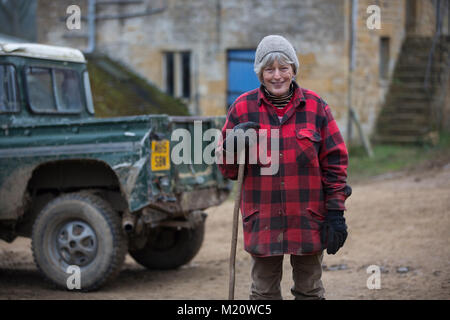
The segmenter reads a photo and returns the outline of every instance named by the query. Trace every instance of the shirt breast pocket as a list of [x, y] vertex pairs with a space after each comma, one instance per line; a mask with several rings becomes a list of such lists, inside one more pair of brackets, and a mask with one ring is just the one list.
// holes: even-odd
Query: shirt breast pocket
[[297, 154], [296, 159], [299, 164], [303, 166], [314, 167], [319, 167], [319, 161], [318, 156], [320, 148], [321, 137], [319, 133], [313, 130], [309, 129], [298, 129], [295, 133], [295, 137], [297, 149]]

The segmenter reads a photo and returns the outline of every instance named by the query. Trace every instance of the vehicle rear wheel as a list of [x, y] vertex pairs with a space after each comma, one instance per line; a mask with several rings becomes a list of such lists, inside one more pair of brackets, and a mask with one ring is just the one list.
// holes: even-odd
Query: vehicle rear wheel
[[81, 290], [86, 291], [95, 290], [116, 276], [119, 272], [124, 260], [127, 250], [127, 242], [122, 230], [120, 217], [111, 207], [108, 202], [97, 196], [81, 192], [66, 194], [58, 197], [48, 203], [39, 214], [33, 226], [32, 239], [32, 247], [34, 259], [39, 269], [45, 276], [59, 287], [68, 289], [68, 279], [72, 273], [67, 273], [70, 266], [78, 266], [80, 271], [80, 280]]
[[197, 254], [201, 247], [203, 241], [205, 229], [205, 222], [204, 220], [195, 227], [190, 229], [186, 228], [179, 229], [168, 227], [158, 227], [151, 231], [152, 235], [148, 240], [144, 248], [129, 251], [130, 255], [140, 264], [149, 269], [157, 269], [161, 270], [174, 269], [189, 262]]

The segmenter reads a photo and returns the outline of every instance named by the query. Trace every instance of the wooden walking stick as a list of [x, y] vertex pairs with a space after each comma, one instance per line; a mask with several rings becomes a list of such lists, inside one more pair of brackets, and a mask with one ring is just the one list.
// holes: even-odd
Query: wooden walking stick
[[228, 300], [234, 300], [235, 278], [235, 263], [237, 242], [238, 232], [239, 209], [241, 200], [241, 196], [245, 167], [245, 163], [240, 163], [238, 169], [237, 192], [235, 199], [233, 216], [232, 235], [231, 244], [230, 261], [229, 270], [230, 274], [229, 279], [229, 295]]

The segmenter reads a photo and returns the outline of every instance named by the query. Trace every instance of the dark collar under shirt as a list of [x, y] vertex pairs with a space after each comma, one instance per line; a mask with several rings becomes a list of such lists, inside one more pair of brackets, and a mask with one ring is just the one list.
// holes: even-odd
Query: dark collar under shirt
[[294, 87], [292, 83], [291, 83], [290, 87], [289, 92], [284, 95], [280, 96], [276, 96], [271, 94], [266, 88], [267, 87], [263, 86], [264, 92], [264, 94], [268, 100], [274, 107], [279, 119], [281, 120], [285, 113], [287, 104], [289, 103], [293, 95], [294, 91]]

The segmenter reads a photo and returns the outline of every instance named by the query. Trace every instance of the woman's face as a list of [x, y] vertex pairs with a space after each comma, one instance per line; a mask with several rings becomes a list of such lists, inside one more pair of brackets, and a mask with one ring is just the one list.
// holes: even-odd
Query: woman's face
[[294, 74], [292, 66], [289, 64], [284, 65], [280, 65], [276, 59], [271, 66], [266, 67], [263, 71], [263, 83], [268, 91], [272, 94], [276, 96], [280, 96], [286, 94], [290, 87], [291, 82], [293, 78]]

